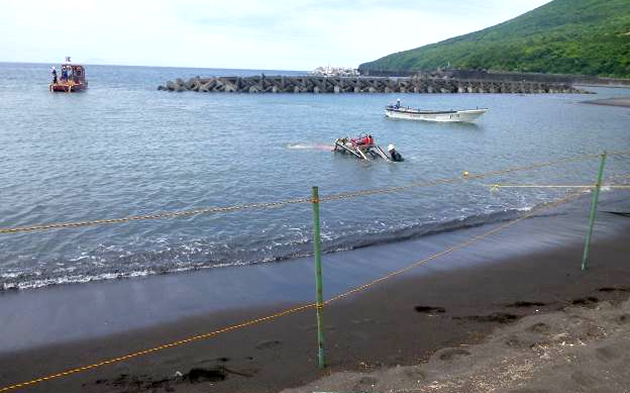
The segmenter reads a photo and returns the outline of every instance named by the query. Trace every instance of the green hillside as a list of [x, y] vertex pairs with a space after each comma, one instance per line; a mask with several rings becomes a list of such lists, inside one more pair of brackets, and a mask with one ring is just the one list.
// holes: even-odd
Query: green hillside
[[359, 70], [389, 70], [424, 71], [435, 70], [448, 64], [454, 69], [485, 69], [497, 71], [528, 72], [593, 75], [616, 77], [630, 77], [630, 0], [556, 0], [511, 20], [483, 30], [414, 49], [392, 54], [372, 62], [361, 64]]

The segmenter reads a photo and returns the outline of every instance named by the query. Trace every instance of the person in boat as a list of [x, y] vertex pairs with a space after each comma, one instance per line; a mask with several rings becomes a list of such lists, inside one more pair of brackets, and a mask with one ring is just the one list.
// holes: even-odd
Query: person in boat
[[61, 81], [67, 81], [68, 77], [68, 73], [66, 68], [64, 67], [62, 67], [61, 74]]
[[400, 153], [396, 151], [395, 147], [393, 144], [389, 144], [388, 147], [388, 151], [390, 155], [390, 159], [395, 162], [400, 162], [404, 161], [404, 159]]
[[53, 84], [56, 84], [58, 82], [57, 73], [57, 72], [54, 66], [51, 68], [51, 72], [53, 80]]
[[362, 137], [357, 138], [352, 140], [356, 145], [358, 147], [364, 149], [368, 148], [374, 144], [374, 138], [370, 135], [369, 134]]
[[401, 106], [401, 100], [399, 99], [397, 99], [396, 104], [393, 106], [397, 109], [399, 109]]
[[359, 146], [365, 145], [368, 141], [368, 136], [366, 135], [364, 136], [359, 136], [355, 138], [350, 139], [350, 140], [354, 145]]

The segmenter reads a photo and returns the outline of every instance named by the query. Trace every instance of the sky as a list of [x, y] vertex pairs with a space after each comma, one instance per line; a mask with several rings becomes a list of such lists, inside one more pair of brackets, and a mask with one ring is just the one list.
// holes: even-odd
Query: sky
[[0, 61], [59, 63], [69, 54], [76, 63], [215, 68], [229, 68], [275, 70], [310, 70], [323, 65], [355, 67], [364, 62], [371, 61], [391, 53], [414, 48], [478, 30], [503, 22], [542, 5], [551, 0], [343, 0], [90, 0], [61, 2], [46, 0], [1, 1], [3, 20], [0, 26]]

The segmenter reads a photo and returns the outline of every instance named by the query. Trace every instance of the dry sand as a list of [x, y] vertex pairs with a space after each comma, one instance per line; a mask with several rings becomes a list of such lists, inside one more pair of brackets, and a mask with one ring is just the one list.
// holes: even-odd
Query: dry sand
[[[442, 392], [446, 393], [473, 392], [548, 393], [555, 392], [629, 392], [630, 386], [630, 300], [615, 305], [608, 301], [598, 302], [594, 299], [586, 298], [577, 306], [568, 307], [560, 312], [529, 316], [509, 327], [498, 329], [480, 345], [462, 345], [438, 350], [428, 361], [418, 365], [383, 369], [368, 373], [352, 372], [340, 372], [300, 388], [285, 390], [281, 393], [330, 392]], [[602, 291], [615, 291], [628, 292], [627, 288], [602, 288]]]

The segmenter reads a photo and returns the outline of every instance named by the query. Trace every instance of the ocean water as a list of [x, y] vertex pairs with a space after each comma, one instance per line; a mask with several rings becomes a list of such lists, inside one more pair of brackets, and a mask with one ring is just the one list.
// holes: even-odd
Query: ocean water
[[[300, 72], [142, 67], [86, 66], [90, 89], [80, 94], [52, 94], [48, 90], [50, 64], [0, 64], [0, 228], [100, 219], [309, 197], [312, 186], [319, 186], [322, 196], [461, 176], [463, 170], [475, 174], [600, 152], [630, 150], [630, 109], [585, 104], [581, 101], [630, 95], [630, 89], [588, 88], [598, 95], [409, 94], [273, 95], [174, 93], [156, 91], [157, 86], [171, 79], [213, 75], [296, 74]], [[80, 228], [0, 235], [0, 290], [35, 288], [50, 285], [237, 265], [246, 274], [248, 265], [260, 263], [288, 263], [311, 252], [312, 213], [310, 204], [293, 204], [289, 206]], [[325, 202], [321, 205], [323, 250], [334, 252], [506, 220], [565, 195], [566, 189], [514, 188], [492, 192], [487, 184], [594, 184], [599, 159], [594, 159], [433, 187], [414, 188], [399, 192]], [[399, 98], [407, 105], [431, 109], [490, 108], [475, 124], [443, 124], [389, 120], [384, 117], [383, 107]], [[335, 138], [369, 132], [383, 148], [393, 142], [405, 158], [404, 163], [362, 162], [329, 151]], [[613, 156], [607, 161], [606, 176], [616, 176], [619, 183], [630, 171], [630, 157]]]

